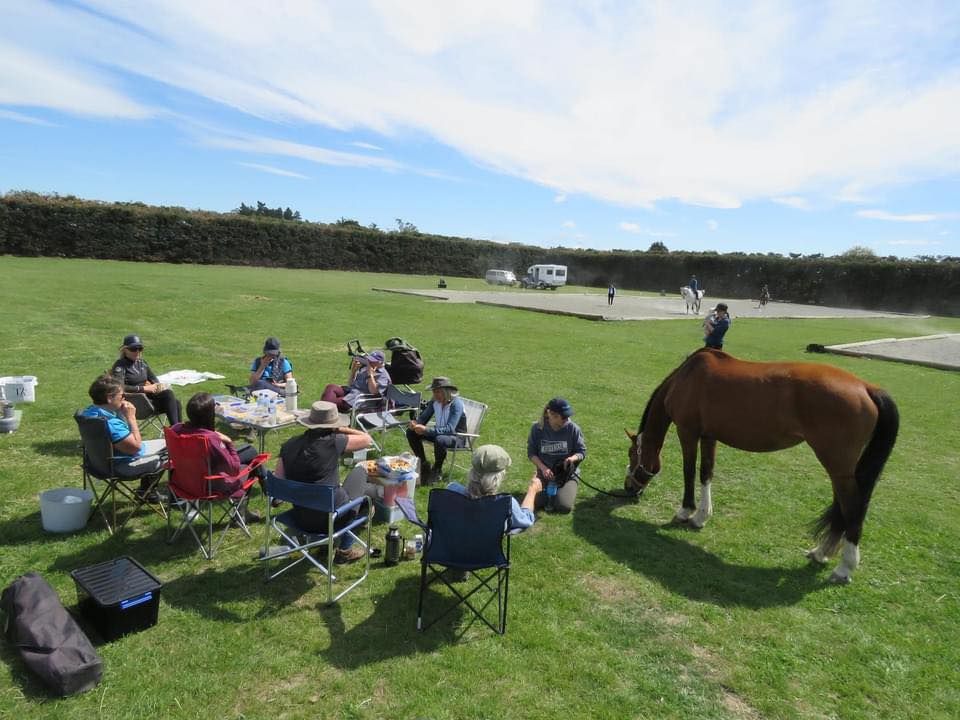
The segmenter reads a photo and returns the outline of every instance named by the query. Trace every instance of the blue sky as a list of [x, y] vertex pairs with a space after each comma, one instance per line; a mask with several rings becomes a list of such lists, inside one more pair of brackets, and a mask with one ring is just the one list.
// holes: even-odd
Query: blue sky
[[427, 232], [546, 246], [645, 249], [658, 240], [672, 250], [839, 254], [858, 244], [883, 255], [960, 255], [960, 2], [774, 2], [613, 2], [574, 0], [340, 2], [204, 0], [153, 2], [0, 0], [0, 191], [25, 190], [225, 211], [258, 201], [298, 209], [307, 221], [332, 222], [343, 216], [390, 230], [399, 218]]

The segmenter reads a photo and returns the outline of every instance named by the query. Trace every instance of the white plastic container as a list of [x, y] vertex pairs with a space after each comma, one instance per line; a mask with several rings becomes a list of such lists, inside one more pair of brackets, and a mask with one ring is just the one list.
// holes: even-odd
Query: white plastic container
[[287, 411], [293, 413], [298, 409], [298, 387], [295, 378], [292, 377], [286, 381], [285, 390], [285, 406]]
[[0, 377], [0, 399], [13, 403], [31, 403], [35, 402], [35, 387], [38, 383], [36, 376], [25, 375], [23, 376], [8, 376]]
[[93, 492], [87, 489], [71, 488], [57, 488], [41, 492], [40, 497], [41, 519], [43, 529], [48, 532], [61, 533], [77, 531], [84, 527], [89, 519], [93, 497]]

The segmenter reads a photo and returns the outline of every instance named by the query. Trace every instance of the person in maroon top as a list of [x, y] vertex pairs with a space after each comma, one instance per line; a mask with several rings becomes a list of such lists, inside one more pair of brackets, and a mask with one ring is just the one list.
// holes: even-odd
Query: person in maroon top
[[[245, 444], [235, 447], [231, 438], [215, 430], [215, 399], [210, 393], [200, 392], [191, 397], [187, 404], [186, 410], [188, 422], [177, 423], [170, 429], [180, 436], [195, 435], [206, 437], [210, 470], [212, 474], [222, 473], [235, 476], [242, 466], [250, 462], [258, 453], [251, 444]], [[219, 486], [214, 485], [214, 490], [231, 493], [242, 485], [241, 480], [220, 482]], [[248, 521], [260, 519], [256, 513], [248, 511]], [[262, 479], [263, 469], [258, 467], [253, 473]]]

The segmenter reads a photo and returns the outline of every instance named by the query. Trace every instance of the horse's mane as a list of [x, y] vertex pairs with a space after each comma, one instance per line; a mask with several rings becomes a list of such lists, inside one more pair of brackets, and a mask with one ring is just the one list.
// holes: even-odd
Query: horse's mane
[[638, 430], [638, 434], [642, 434], [646, 424], [651, 407], [655, 398], [657, 398], [666, 385], [673, 380], [677, 373], [689, 363], [693, 357], [705, 351], [709, 348], [700, 348], [685, 358], [683, 362], [667, 375], [664, 379], [651, 394], [643, 412]]

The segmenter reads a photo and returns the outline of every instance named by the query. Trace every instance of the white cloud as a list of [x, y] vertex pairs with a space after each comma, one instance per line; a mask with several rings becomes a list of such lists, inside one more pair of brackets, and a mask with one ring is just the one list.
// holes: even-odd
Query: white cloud
[[619, 223], [618, 228], [623, 231], [631, 233], [655, 238], [670, 237], [675, 237], [676, 233], [668, 231], [662, 231], [647, 229], [636, 223], [623, 221]]
[[554, 202], [558, 204], [566, 203], [567, 199], [567, 195], [560, 193], [562, 194], [557, 194], [554, 198]]
[[239, 162], [236, 164], [246, 167], [264, 172], [281, 176], [302, 179], [310, 179], [308, 176], [291, 171], [285, 170], [271, 166], [255, 163], [243, 162]]
[[[825, 196], [860, 202], [874, 189], [955, 174], [960, 160], [960, 65], [954, 52], [960, 3], [736, 3], [551, 3], [529, 0], [508, 3], [426, 2], [279, 3], [145, 0], [135, 3], [87, 0], [91, 13], [72, 4], [9, 3], [0, 33], [0, 104], [49, 108], [79, 114], [135, 119], [152, 116], [151, 104], [137, 99], [139, 86], [174, 88], [269, 122], [375, 133], [390, 137], [411, 134], [436, 140], [481, 166], [553, 189], [557, 203], [574, 193], [629, 207], [648, 207], [665, 200], [716, 208], [735, 208], [750, 200]], [[293, 149], [276, 144], [252, 151], [289, 156]], [[323, 149], [316, 161], [339, 163], [344, 157]]]
[[21, 113], [12, 111], [8, 111], [0, 109], [0, 119], [3, 119], [26, 124], [30, 124], [51, 127], [56, 127], [56, 124], [45, 120]]
[[359, 141], [355, 141], [350, 143], [350, 145], [363, 149], [371, 150], [376, 151], [382, 151], [382, 147], [370, 143]]
[[562, 223], [562, 227], [566, 228], [571, 229], [576, 227], [576, 223], [572, 220], [566, 220], [566, 221]]
[[803, 210], [807, 210], [811, 209], [810, 203], [806, 198], [798, 196], [788, 196], [784, 197], [775, 197], [771, 198], [772, 202], [796, 209]]
[[710, 219], [706, 221], [707, 226], [710, 231], [716, 231], [719, 227], [719, 222], [714, 219]]
[[863, 218], [870, 219], [894, 222], [921, 223], [926, 223], [946, 218], [944, 216], [931, 213], [896, 214], [881, 210], [874, 209], [857, 211], [856, 215]]
[[197, 132], [197, 142], [208, 147], [233, 150], [249, 153], [293, 157], [324, 165], [376, 168], [396, 172], [402, 168], [400, 164], [390, 159], [331, 150], [316, 146], [292, 142], [280, 139], [239, 133], [228, 133], [200, 128]]

